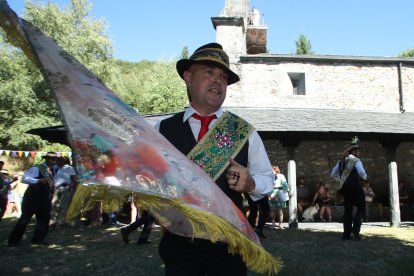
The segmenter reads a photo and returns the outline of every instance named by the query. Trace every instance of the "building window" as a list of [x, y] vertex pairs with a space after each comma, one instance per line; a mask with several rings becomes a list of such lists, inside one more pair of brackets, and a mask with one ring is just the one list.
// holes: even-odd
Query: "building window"
[[303, 73], [291, 73], [293, 72], [289, 73], [288, 74], [292, 84], [293, 90], [293, 95], [306, 95], [306, 89], [305, 78], [305, 74]]

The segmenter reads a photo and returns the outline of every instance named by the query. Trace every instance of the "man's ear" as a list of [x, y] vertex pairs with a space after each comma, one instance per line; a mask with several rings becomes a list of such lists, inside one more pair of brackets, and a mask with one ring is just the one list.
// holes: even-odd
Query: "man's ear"
[[183, 76], [183, 78], [185, 82], [187, 85], [188, 86], [190, 84], [191, 80], [191, 72], [189, 70], [185, 70], [187, 71], [184, 71]]
[[190, 95], [191, 79], [191, 72], [189, 70], [185, 70], [183, 74], [183, 78], [186, 84], [187, 96], [190, 103], [192, 102], [191, 93]]

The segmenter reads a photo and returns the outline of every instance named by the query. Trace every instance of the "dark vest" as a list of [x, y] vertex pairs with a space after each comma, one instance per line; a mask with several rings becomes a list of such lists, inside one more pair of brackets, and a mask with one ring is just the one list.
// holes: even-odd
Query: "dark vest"
[[[354, 167], [351, 171], [349, 175], [345, 181], [343, 185], [344, 186], [360, 186], [360, 177], [356, 168]], [[342, 162], [341, 160], [339, 165], [341, 168], [343, 160]]]
[[[173, 116], [164, 120], [160, 124], [160, 133], [171, 143], [180, 151], [185, 155], [189, 153], [196, 144], [196, 141], [193, 134], [190, 126], [187, 119], [187, 121], [183, 123], [183, 118], [184, 112], [176, 114]], [[241, 193], [229, 189], [227, 182], [225, 178], [226, 170], [216, 181], [216, 183], [220, 188], [235, 204], [241, 211], [243, 207], [243, 199]], [[248, 140], [235, 159], [240, 165], [247, 167], [248, 159]]]
[[[28, 185], [28, 187], [24, 195], [24, 197], [28, 197], [37, 198], [44, 200], [50, 200], [53, 193], [53, 192], [48, 184], [35, 184], [31, 185]], [[39, 172], [37, 177], [33, 177], [39, 179], [45, 178], [45, 177], [41, 172], [40, 168], [38, 167], [39, 168]]]

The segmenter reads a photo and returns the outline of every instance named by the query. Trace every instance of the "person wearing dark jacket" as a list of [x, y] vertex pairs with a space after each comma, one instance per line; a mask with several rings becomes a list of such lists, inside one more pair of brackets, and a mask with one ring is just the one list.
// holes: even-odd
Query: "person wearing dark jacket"
[[[343, 195], [344, 201], [343, 236], [342, 235], [343, 240], [351, 240], [351, 233], [354, 234], [356, 240], [361, 240], [360, 232], [362, 223], [366, 213], [365, 196], [360, 179], [367, 180], [367, 174], [359, 157], [360, 155], [360, 148], [358, 144], [358, 139], [356, 136], [350, 145], [346, 147], [345, 152], [332, 171], [331, 176], [340, 182], [340, 190], [337, 192]], [[357, 209], [354, 219], [353, 216], [353, 211], [354, 205]]]
[[8, 245], [12, 247], [18, 246], [22, 238], [27, 226], [34, 214], [36, 217], [36, 226], [30, 244], [39, 245], [45, 244], [44, 240], [47, 234], [49, 226], [51, 210], [51, 201], [54, 191], [53, 168], [56, 163], [57, 155], [53, 152], [49, 152], [43, 156], [44, 162], [34, 166], [27, 170], [21, 178], [21, 182], [29, 185], [24, 195], [22, 203], [22, 213], [16, 225], [12, 231], [8, 239]]
[[[199, 149], [210, 156], [210, 162], [215, 162], [222, 165], [222, 172], [215, 181], [218, 186], [233, 202], [241, 211], [243, 207], [243, 193], [248, 193], [252, 200], [258, 201], [272, 192], [274, 176], [273, 171], [262, 141], [257, 132], [245, 121], [239, 117], [229, 112], [224, 112], [221, 107], [226, 97], [227, 86], [239, 81], [239, 76], [230, 69], [229, 58], [219, 43], [209, 43], [199, 48], [187, 59], [182, 59], [177, 62], [177, 71], [186, 84], [190, 105], [186, 110], [162, 121], [157, 126], [160, 132], [164, 136], [179, 150], [186, 155]], [[240, 254], [229, 254], [227, 243], [222, 242], [213, 243], [209, 240], [179, 236], [166, 231], [159, 246], [159, 253], [165, 265], [165, 275], [247, 275], [247, 268]], [[226, 158], [224, 163], [218, 151], [203, 151], [203, 145], [210, 144], [213, 140], [217, 142], [212, 144], [220, 147], [237, 143], [241, 147], [230, 147], [235, 151], [233, 159]], [[223, 134], [218, 143], [215, 139], [214, 130], [218, 130]], [[227, 134], [231, 129], [234, 140], [227, 139]]]

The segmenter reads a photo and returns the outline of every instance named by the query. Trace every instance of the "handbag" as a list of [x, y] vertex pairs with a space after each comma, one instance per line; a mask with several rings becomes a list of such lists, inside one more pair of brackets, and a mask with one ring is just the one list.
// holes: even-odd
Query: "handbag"
[[289, 193], [285, 190], [280, 189], [278, 192], [278, 196], [279, 202], [283, 203], [289, 200]]

